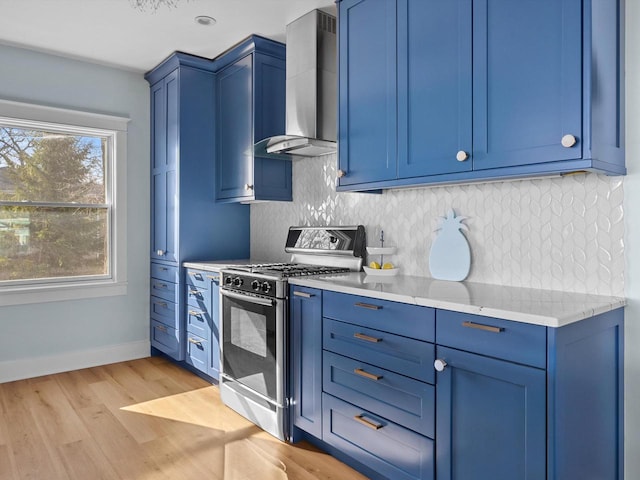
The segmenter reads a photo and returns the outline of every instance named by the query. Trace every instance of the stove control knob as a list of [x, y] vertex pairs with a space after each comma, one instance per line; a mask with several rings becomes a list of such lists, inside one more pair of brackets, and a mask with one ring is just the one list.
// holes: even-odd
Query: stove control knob
[[242, 278], [238, 277], [236, 277], [233, 281], [234, 286], [238, 287], [242, 286], [244, 282]]
[[259, 291], [260, 289], [260, 282], [257, 280], [253, 280], [251, 284], [252, 289], [256, 291]]
[[270, 292], [272, 287], [271, 286], [268, 282], [265, 281], [262, 285], [262, 290], [264, 293], [268, 293]]
[[227, 285], [231, 285], [233, 281], [233, 279], [232, 278], [227, 276], [226, 278], [225, 276], [225, 284]]

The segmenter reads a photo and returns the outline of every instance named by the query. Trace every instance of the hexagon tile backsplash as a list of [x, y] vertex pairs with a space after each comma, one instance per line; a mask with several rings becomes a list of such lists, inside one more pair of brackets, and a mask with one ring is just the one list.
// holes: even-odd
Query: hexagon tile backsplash
[[384, 191], [380, 194], [352, 193], [336, 193], [336, 156], [296, 160], [293, 165], [293, 202], [272, 202], [251, 205], [251, 253], [253, 258], [287, 261], [289, 256], [283, 251], [288, 227], [294, 225], [365, 225], [369, 245], [377, 245], [381, 228], [385, 233], [385, 244], [398, 246], [397, 253], [390, 259], [407, 275], [429, 276], [428, 258], [438, 221], [452, 207], [458, 215], [465, 216], [469, 231], [465, 233], [471, 247], [472, 263], [468, 281], [545, 289], [624, 296], [624, 267], [623, 178], [591, 174], [539, 179]]

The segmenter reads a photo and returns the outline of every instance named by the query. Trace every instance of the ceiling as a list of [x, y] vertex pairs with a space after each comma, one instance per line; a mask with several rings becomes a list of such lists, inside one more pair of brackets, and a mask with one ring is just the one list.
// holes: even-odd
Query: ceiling
[[[141, 72], [149, 71], [174, 51], [181, 51], [209, 58], [213, 58], [252, 33], [285, 42], [285, 25], [316, 7], [335, 12], [334, 0], [174, 0], [176, 7], [161, 6], [155, 11], [140, 11], [132, 6], [133, 0], [0, 0], [0, 44], [22, 47]], [[212, 26], [201, 26], [194, 21], [197, 15], [211, 16], [218, 21]]]

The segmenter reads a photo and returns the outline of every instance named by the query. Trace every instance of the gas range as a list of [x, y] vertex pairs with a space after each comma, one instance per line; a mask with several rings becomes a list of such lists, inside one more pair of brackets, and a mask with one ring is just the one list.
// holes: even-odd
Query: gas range
[[222, 271], [222, 288], [251, 295], [257, 295], [272, 298], [286, 298], [287, 279], [293, 277], [344, 273], [361, 270], [365, 247], [365, 237], [364, 227], [290, 227], [284, 251], [292, 253], [291, 263], [266, 263], [246, 265], [232, 265]]
[[287, 279], [293, 277], [361, 271], [366, 243], [364, 226], [350, 227], [290, 227], [285, 251], [292, 254], [291, 262], [230, 266], [222, 271], [220, 294], [220, 350], [221, 354], [220, 391], [222, 402], [281, 440], [289, 439], [289, 413], [287, 358], [289, 354], [288, 336]]

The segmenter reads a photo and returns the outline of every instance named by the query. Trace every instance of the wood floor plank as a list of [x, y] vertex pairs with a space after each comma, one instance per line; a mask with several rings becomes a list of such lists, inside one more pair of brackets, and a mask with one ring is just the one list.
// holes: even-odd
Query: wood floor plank
[[51, 454], [51, 447], [43, 436], [35, 420], [25, 405], [32, 392], [32, 388], [28, 381], [4, 383], [0, 390], [1, 400], [4, 404], [7, 417], [7, 432], [9, 437], [10, 451], [15, 463], [19, 478], [24, 480], [59, 479], [64, 479], [68, 478], [60, 458]]
[[110, 461], [99, 448], [93, 439], [86, 439], [71, 443], [60, 445], [58, 449], [68, 475], [71, 480], [119, 480], [125, 478], [120, 476], [112, 465]]
[[9, 445], [0, 445], [0, 479], [5, 480], [20, 480], [16, 469], [15, 468], [15, 463], [12, 458], [12, 454]]
[[59, 445], [89, 438], [89, 434], [58, 383], [55, 379], [49, 379], [31, 384], [31, 394], [25, 397], [25, 404], [34, 418], [39, 429], [49, 443]]
[[103, 403], [118, 420], [121, 424], [138, 443], [142, 443], [153, 440], [164, 435], [160, 422], [154, 420], [154, 417], [146, 417], [135, 412], [128, 411], [124, 408], [138, 404], [139, 402], [120, 386], [112, 381], [101, 381], [90, 385], [94, 391], [101, 399]]
[[158, 357], [54, 375], [0, 385], [0, 480], [95, 480], [361, 480], [365, 478], [332, 457], [308, 444], [289, 445], [275, 439], [241, 416], [222, 404], [218, 388], [162, 358]]

